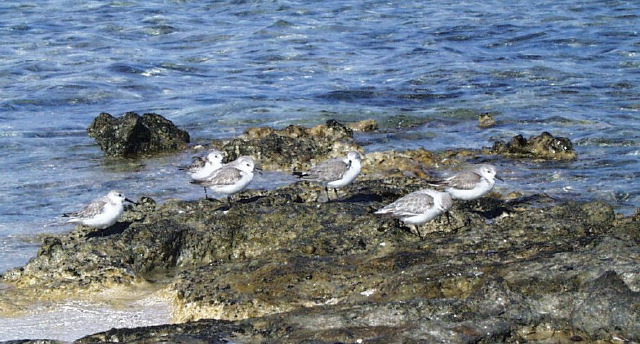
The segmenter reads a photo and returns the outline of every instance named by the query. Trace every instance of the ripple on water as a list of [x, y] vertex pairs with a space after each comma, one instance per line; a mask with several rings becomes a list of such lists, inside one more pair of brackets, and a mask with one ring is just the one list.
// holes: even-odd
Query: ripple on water
[[[54, 224], [61, 213], [74, 210], [115, 187], [131, 197], [150, 196], [161, 201], [168, 198], [198, 199], [203, 189], [192, 187], [175, 167], [190, 159], [185, 154], [133, 162], [107, 160], [83, 131], [99, 113], [157, 112], [189, 131], [195, 143], [208, 143], [211, 139], [236, 136], [251, 126], [317, 125], [331, 118], [344, 122], [373, 118], [380, 124], [379, 132], [355, 134], [366, 151], [416, 149], [481, 148], [519, 134], [528, 137], [545, 131], [572, 139], [579, 158], [573, 162], [494, 161], [507, 181], [496, 186], [497, 192], [545, 192], [560, 198], [610, 200], [625, 214], [640, 206], [638, 133], [638, 44], [635, 29], [640, 8], [639, 2], [513, 1], [507, 6], [475, 1], [366, 1], [281, 2], [263, 1], [207, 2], [196, 1], [90, 2], [68, 6], [68, 2], [53, 1], [37, 5], [16, 0], [0, 1], [2, 45], [0, 49], [0, 192], [0, 272], [12, 265], [24, 264], [37, 251], [37, 245], [24, 237], [71, 229]], [[487, 112], [495, 114], [497, 125], [487, 129], [478, 128], [476, 115]], [[256, 180], [252, 187], [268, 187], [270, 179]], [[279, 179], [267, 173], [264, 178]], [[53, 337], [42, 332], [38, 337]]]
[[[8, 311], [6, 314], [0, 313], [0, 341], [30, 338], [45, 338], [71, 342], [84, 336], [114, 328], [125, 328], [134, 326], [150, 326], [171, 323], [170, 304], [157, 288], [139, 286], [131, 289], [117, 289], [107, 290], [92, 296], [90, 299], [73, 299], [60, 302], [39, 302], [36, 306], [30, 298], [22, 299], [13, 295], [12, 300], [5, 300], [0, 296], [0, 309]], [[0, 291], [4, 288], [0, 284]]]

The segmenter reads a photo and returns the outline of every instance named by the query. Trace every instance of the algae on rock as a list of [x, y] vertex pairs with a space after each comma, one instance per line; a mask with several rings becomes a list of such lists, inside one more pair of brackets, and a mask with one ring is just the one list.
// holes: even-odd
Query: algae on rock
[[88, 135], [96, 140], [107, 157], [135, 157], [184, 149], [190, 141], [189, 133], [178, 128], [170, 121], [158, 114], [148, 113], [141, 116], [133, 112], [127, 112], [123, 116], [116, 118], [106, 112], [98, 115], [87, 129]]
[[507, 157], [518, 158], [528, 158], [548, 160], [572, 160], [576, 159], [576, 153], [573, 148], [573, 145], [569, 139], [564, 137], [555, 137], [547, 132], [543, 132], [542, 134], [526, 139], [521, 135], [516, 135], [507, 143], [500, 141], [495, 142], [492, 149], [493, 153], [503, 155]]
[[[24, 267], [8, 271], [0, 281], [12, 285], [4, 299], [21, 292], [35, 299], [47, 294], [97, 290], [114, 285], [135, 285], [141, 282], [163, 283], [166, 294], [171, 295], [174, 319], [186, 323], [135, 329], [115, 329], [83, 338], [78, 343], [106, 341], [135, 342], [145, 341], [272, 342], [297, 343], [312, 340], [319, 343], [350, 342], [388, 343], [393, 342], [517, 343], [537, 340], [545, 328], [564, 337], [589, 341], [619, 337], [640, 342], [638, 311], [640, 304], [640, 245], [640, 213], [627, 217], [616, 216], [611, 206], [603, 202], [558, 202], [541, 194], [505, 199], [495, 192], [475, 201], [454, 203], [450, 223], [442, 217], [423, 225], [424, 241], [412, 234], [399, 220], [374, 216], [374, 211], [406, 194], [428, 186], [426, 169], [438, 164], [453, 168], [488, 151], [457, 150], [435, 153], [420, 149], [401, 152], [372, 152], [365, 156], [362, 176], [342, 190], [340, 201], [317, 203], [323, 187], [303, 181], [273, 190], [246, 190], [240, 193], [232, 209], [223, 210], [224, 202], [206, 199], [190, 201], [171, 200], [159, 205], [147, 197], [128, 209], [117, 226], [101, 232], [86, 232], [81, 226], [65, 235], [47, 237], [38, 255]], [[263, 169], [296, 170], [351, 150], [363, 150], [353, 141], [351, 129], [334, 121], [314, 128], [291, 126], [281, 130], [266, 128], [249, 129], [242, 137], [215, 143], [233, 157], [249, 153], [263, 162]], [[520, 157], [569, 158], [572, 151], [566, 141], [543, 134], [537, 139], [494, 147], [494, 153]], [[546, 149], [538, 150], [527, 143], [540, 141]]]
[[[99, 288], [115, 283], [134, 284], [141, 280], [167, 280], [166, 292], [173, 295], [174, 319], [189, 323], [134, 330], [113, 330], [80, 340], [87, 343], [104, 337], [122, 341], [149, 338], [201, 338], [237, 341], [269, 341], [296, 342], [313, 337], [323, 342], [348, 341], [395, 341], [516, 342], [526, 337], [520, 329], [541, 325], [595, 339], [617, 335], [638, 341], [635, 308], [640, 302], [639, 242], [616, 239], [620, 233], [637, 230], [638, 223], [635, 217], [616, 219], [610, 206], [603, 203], [554, 202], [541, 196], [534, 205], [529, 198], [505, 200], [487, 197], [474, 201], [454, 204], [451, 224], [438, 220], [428, 223], [424, 241], [411, 234], [399, 221], [374, 216], [373, 211], [407, 193], [426, 186], [422, 179], [394, 177], [357, 181], [345, 188], [346, 197], [337, 203], [306, 202], [307, 184], [300, 183], [270, 191], [245, 191], [231, 210], [221, 211], [222, 202], [209, 200], [185, 201], [174, 200], [159, 205], [128, 209], [123, 219], [128, 225], [120, 231], [103, 236], [86, 237], [73, 233], [48, 240], [38, 256], [24, 268], [7, 272], [2, 281], [30, 290]], [[587, 315], [611, 304], [622, 310], [596, 322]], [[614, 292], [608, 299], [597, 296], [606, 291], [593, 287], [605, 279], [615, 281]]]

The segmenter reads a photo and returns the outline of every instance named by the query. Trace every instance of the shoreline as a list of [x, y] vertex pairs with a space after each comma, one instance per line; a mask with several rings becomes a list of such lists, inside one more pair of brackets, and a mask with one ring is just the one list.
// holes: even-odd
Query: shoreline
[[[541, 197], [531, 205], [504, 200], [488, 197], [468, 205], [456, 205], [452, 213], [456, 231], [437, 220], [424, 226], [429, 230], [424, 241], [419, 239], [396, 221], [376, 218], [359, 212], [369, 211], [369, 203], [380, 204], [416, 186], [411, 183], [403, 187], [398, 178], [391, 178], [391, 182], [374, 191], [380, 180], [358, 182], [346, 192], [349, 201], [336, 203], [290, 202], [286, 195], [309, 187], [285, 187], [268, 192], [247, 191], [235, 209], [224, 214], [217, 209], [223, 202], [202, 200], [169, 202], [158, 207], [159, 216], [145, 219], [145, 227], [152, 228], [184, 210], [182, 221], [197, 212], [203, 216], [184, 227], [182, 254], [194, 257], [192, 262], [184, 260], [162, 294], [176, 293], [172, 303], [173, 325], [161, 325], [161, 338], [182, 333], [189, 327], [196, 334], [209, 330], [232, 339], [238, 327], [254, 326], [265, 321], [273, 326], [301, 318], [343, 317], [359, 308], [360, 319], [370, 312], [386, 312], [379, 309], [411, 307], [425, 310], [446, 305], [446, 314], [462, 316], [460, 307], [469, 302], [479, 302], [484, 307], [499, 307], [502, 312], [525, 307], [528, 315], [537, 314], [533, 325], [527, 320], [518, 328], [494, 328], [494, 335], [512, 337], [526, 328], [535, 329], [544, 323], [557, 332], [576, 333], [587, 342], [603, 335], [566, 325], [573, 313], [561, 312], [565, 316], [551, 321], [537, 312], [566, 303], [580, 295], [590, 295], [597, 291], [587, 291], [595, 286], [620, 285], [613, 297], [628, 302], [638, 297], [640, 274], [634, 260], [639, 245], [622, 239], [632, 237], [640, 216], [614, 216], [612, 208], [603, 203], [559, 203]], [[100, 338], [146, 338], [157, 331], [157, 326], [132, 329], [115, 329], [85, 337], [79, 343], [94, 342]], [[232, 244], [228, 225], [257, 211], [267, 223], [242, 224], [241, 240]], [[77, 244], [93, 250], [123, 234], [95, 238]], [[517, 218], [536, 217], [535, 225], [546, 230], [527, 234], [522, 227], [533, 221], [516, 221]], [[375, 321], [396, 323], [416, 320], [406, 308], [401, 317], [404, 321], [381, 318]], [[477, 212], [494, 213], [498, 208], [504, 213], [492, 215], [491, 225]], [[588, 300], [583, 297], [571, 302], [573, 311]], [[165, 234], [166, 227], [155, 234], [165, 242], [173, 241]], [[467, 325], [488, 326], [485, 321], [467, 319]], [[159, 268], [152, 273], [138, 273], [141, 278], [162, 275]], [[286, 221], [276, 228], [290, 228], [283, 232], [273, 231], [274, 221]], [[212, 222], [212, 215], [219, 229], [197, 227]], [[304, 217], [311, 209], [321, 212], [321, 216]], [[293, 208], [297, 225], [286, 220]], [[77, 241], [73, 232], [64, 236], [63, 240]], [[607, 252], [616, 254], [604, 262], [601, 256]], [[128, 244], [149, 244], [150, 236], [141, 241]], [[506, 300], [483, 300], [490, 295]], [[136, 280], [124, 284], [136, 287], [140, 282]], [[535, 336], [518, 334], [522, 338], [532, 340]], [[224, 332], [220, 326], [234, 328], [231, 332]], [[548, 296], [532, 297], [543, 290]], [[312, 329], [306, 324], [301, 335]], [[472, 224], [460, 227], [470, 217]], [[514, 213], [505, 214], [506, 204]], [[265, 207], [275, 214], [264, 215]], [[505, 238], [518, 238], [511, 244]], [[216, 317], [223, 320], [198, 320]], [[390, 334], [399, 329], [392, 326]], [[474, 340], [485, 336], [478, 333]], [[103, 276], [107, 281], [115, 276]]]
[[[71, 342], [91, 334], [115, 328], [127, 327], [133, 324], [137, 326], [149, 326], [167, 324], [171, 324], [170, 296], [164, 295], [163, 290], [146, 282], [144, 285], [124, 286], [115, 287], [96, 293], [87, 293], [72, 296], [52, 298], [48, 300], [26, 300], [19, 302], [20, 309], [14, 308], [17, 312], [13, 313], [11, 309], [0, 307], [0, 325], [1, 341], [41, 338], [63, 342]], [[7, 300], [3, 300], [2, 305], [7, 306]], [[16, 303], [16, 299], [12, 297], [11, 302]]]
[[[110, 230], [98, 234], [81, 227], [63, 235], [46, 237], [37, 257], [24, 266], [2, 274], [2, 282], [13, 285], [4, 294], [7, 301], [14, 295], [33, 300], [59, 295], [87, 294], [112, 287], [157, 283], [164, 285], [162, 294], [171, 299], [172, 320], [178, 324], [126, 329], [114, 329], [81, 338], [77, 342], [198, 339], [241, 342], [281, 341], [295, 343], [312, 337], [321, 342], [379, 342], [416, 340], [458, 342], [545, 342], [549, 333], [586, 342], [612, 342], [619, 338], [638, 340], [640, 319], [634, 308], [640, 301], [640, 248], [637, 237], [640, 226], [640, 212], [624, 217], [605, 202], [560, 201], [543, 194], [493, 193], [474, 201], [454, 202], [449, 223], [440, 217], [420, 227], [424, 237], [420, 239], [398, 220], [375, 216], [372, 212], [410, 192], [427, 187], [425, 167], [437, 165], [456, 168], [473, 162], [514, 158], [488, 151], [456, 150], [435, 153], [424, 150], [397, 152], [373, 152], [364, 156], [362, 177], [339, 191], [339, 200], [323, 202], [324, 187], [305, 181], [269, 190], [245, 190], [234, 198], [232, 209], [223, 209], [227, 201], [204, 199], [185, 201], [174, 199], [159, 204], [143, 196]], [[286, 128], [281, 131], [260, 128], [240, 138], [214, 144], [235, 155], [250, 154], [265, 159], [303, 166], [303, 158], [320, 160], [353, 143], [343, 128], [334, 124], [310, 130]], [[551, 148], [565, 142], [543, 134], [528, 140], [515, 139], [501, 147], [521, 155], [528, 142], [542, 142]], [[305, 146], [316, 149], [305, 156], [292, 148]]]

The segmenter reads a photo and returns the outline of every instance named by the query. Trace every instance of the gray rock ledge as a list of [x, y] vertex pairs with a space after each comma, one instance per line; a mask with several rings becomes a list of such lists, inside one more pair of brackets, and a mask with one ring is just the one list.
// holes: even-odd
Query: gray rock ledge
[[339, 192], [342, 200], [325, 204], [313, 201], [324, 188], [304, 182], [270, 191], [249, 190], [237, 195], [230, 211], [221, 211], [224, 202], [200, 199], [192, 201], [173, 200], [160, 205], [147, 198], [139, 206], [128, 209], [120, 223], [102, 232], [88, 232], [80, 226], [68, 234], [46, 239], [37, 257], [21, 268], [8, 271], [0, 281], [11, 285], [4, 298], [20, 293], [34, 299], [58, 293], [70, 294], [149, 281], [164, 284], [173, 305], [176, 324], [132, 329], [115, 329], [82, 338], [77, 343], [117, 342], [250, 343], [274, 342], [285, 343], [453, 343], [592, 342], [620, 338], [640, 342], [640, 214], [627, 217], [616, 216], [610, 205], [600, 202], [555, 201], [540, 195], [504, 200], [495, 194], [477, 201], [455, 203], [450, 224], [443, 218], [424, 225], [425, 239], [420, 241], [396, 220], [374, 216], [371, 212], [405, 194], [425, 186], [420, 178], [391, 177], [359, 181]]

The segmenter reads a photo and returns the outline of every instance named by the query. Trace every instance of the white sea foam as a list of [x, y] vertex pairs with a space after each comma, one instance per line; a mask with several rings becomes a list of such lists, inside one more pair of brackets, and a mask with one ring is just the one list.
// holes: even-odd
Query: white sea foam
[[121, 300], [115, 303], [97, 299], [92, 301], [82, 300], [71, 300], [58, 303], [41, 303], [28, 309], [25, 315], [14, 317], [0, 316], [0, 341], [24, 339], [52, 339], [71, 342], [84, 336], [108, 330], [112, 328], [125, 328], [157, 325], [170, 323], [171, 319], [169, 302], [154, 294], [150, 294], [139, 299]]

